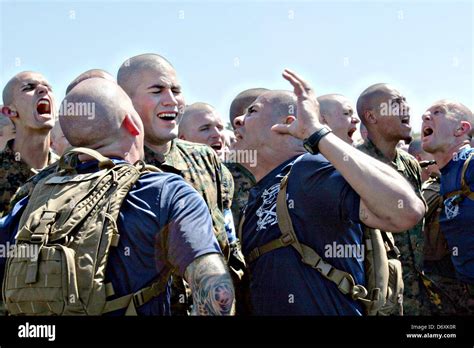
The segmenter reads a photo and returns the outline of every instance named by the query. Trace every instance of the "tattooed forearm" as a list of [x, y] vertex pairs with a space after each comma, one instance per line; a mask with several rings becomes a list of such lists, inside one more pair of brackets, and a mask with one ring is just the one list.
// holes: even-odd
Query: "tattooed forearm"
[[190, 284], [193, 295], [193, 314], [198, 315], [233, 315], [235, 298], [234, 290], [231, 277], [221, 257], [217, 254], [208, 254], [197, 259], [186, 268], [185, 277]]

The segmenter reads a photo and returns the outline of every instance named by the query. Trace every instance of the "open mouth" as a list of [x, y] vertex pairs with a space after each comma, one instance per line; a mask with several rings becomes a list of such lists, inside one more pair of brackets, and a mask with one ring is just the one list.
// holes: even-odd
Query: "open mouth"
[[217, 143], [215, 143], [210, 145], [212, 149], [213, 148], [215, 151], [219, 151], [222, 150], [223, 146], [223, 144], [219, 142]]
[[49, 100], [45, 98], [43, 98], [38, 101], [36, 109], [39, 115], [47, 114], [51, 114], [51, 105]]
[[162, 112], [157, 115], [158, 117], [159, 118], [166, 121], [172, 121], [176, 119], [178, 115], [178, 113], [176, 112]]
[[356, 132], [356, 128], [353, 128], [349, 130], [348, 133], [347, 132], [349, 138], [352, 139], [353, 134]]
[[423, 137], [427, 137], [433, 134], [433, 129], [429, 127], [425, 127], [423, 130]]
[[403, 124], [410, 125], [410, 118], [408, 117], [401, 119], [401, 123]]

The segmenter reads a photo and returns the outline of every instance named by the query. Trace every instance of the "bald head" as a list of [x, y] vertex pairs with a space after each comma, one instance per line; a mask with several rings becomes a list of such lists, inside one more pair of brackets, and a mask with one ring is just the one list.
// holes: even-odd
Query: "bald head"
[[468, 107], [461, 103], [453, 100], [447, 99], [443, 99], [434, 103], [434, 105], [437, 105], [445, 109], [447, 115], [450, 115], [456, 118], [457, 121], [465, 121], [471, 123], [471, 129], [470, 136], [474, 132], [473, 130], [474, 124], [473, 113]]
[[284, 90], [274, 90], [265, 92], [258, 97], [251, 105], [258, 103], [262, 103], [266, 109], [268, 106], [271, 111], [271, 117], [272, 121], [277, 122], [281, 120], [284, 117], [291, 115], [296, 117], [296, 102], [297, 100], [295, 95], [293, 92]]
[[9, 105], [13, 103], [14, 99], [14, 91], [18, 83], [20, 83], [23, 79], [27, 78], [32, 74], [42, 76], [39, 73], [31, 71], [24, 71], [17, 74], [10, 79], [5, 86], [3, 90], [2, 97], [4, 106], [5, 105]]
[[326, 94], [328, 95], [323, 95], [317, 98], [320, 108], [320, 120], [323, 124], [327, 124], [331, 128], [335, 135], [350, 144], [354, 143], [352, 137], [357, 129], [356, 125], [360, 122], [358, 117], [354, 114], [354, 110], [351, 102], [345, 96], [338, 94]]
[[211, 105], [207, 103], [201, 102], [197, 102], [190, 105], [186, 106], [184, 113], [179, 125], [179, 130], [180, 134], [188, 132], [195, 122], [197, 118], [198, 118], [202, 115], [211, 114], [217, 114], [216, 109]]
[[[128, 114], [136, 114], [132, 104], [129, 98], [123, 90], [114, 82], [101, 78], [91, 78], [83, 81], [71, 90], [63, 101], [59, 117], [61, 129], [69, 142], [72, 146], [83, 146], [97, 149], [118, 142], [123, 135], [121, 132], [121, 127], [125, 117]], [[93, 110], [93, 115], [83, 115], [82, 110]]]
[[128, 59], [119, 68], [117, 76], [117, 82], [131, 98], [135, 90], [140, 81], [140, 75], [148, 71], [163, 71], [166, 69], [174, 69], [171, 63], [165, 58], [157, 54], [148, 53], [146, 54], [138, 55]]
[[386, 101], [386, 98], [390, 96], [391, 87], [385, 83], [379, 83], [371, 86], [364, 90], [357, 100], [357, 112], [360, 117], [363, 124], [367, 126], [366, 121], [364, 116], [366, 112], [375, 110], [380, 108], [380, 104]]
[[229, 113], [230, 121], [232, 125], [234, 120], [237, 116], [242, 115], [246, 113], [247, 109], [255, 100], [259, 96], [264, 93], [270, 91], [265, 88], [251, 88], [253, 89], [248, 89], [241, 92], [235, 97], [231, 104]]
[[94, 78], [102, 78], [110, 81], [115, 82], [114, 78], [111, 74], [104, 70], [100, 69], [91, 69], [87, 71], [83, 73], [82, 73], [71, 82], [68, 86], [66, 90], [66, 94], [67, 94], [78, 84], [83, 81], [87, 79]]

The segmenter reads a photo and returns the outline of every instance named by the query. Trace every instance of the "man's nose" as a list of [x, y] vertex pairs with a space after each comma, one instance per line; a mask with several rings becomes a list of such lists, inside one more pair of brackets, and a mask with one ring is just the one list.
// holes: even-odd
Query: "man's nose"
[[161, 103], [163, 106], [174, 106], [178, 105], [178, 102], [174, 94], [171, 89], [166, 89], [162, 92], [162, 96]]
[[422, 115], [422, 119], [423, 121], [427, 121], [431, 120], [430, 114], [431, 113], [427, 112]]
[[352, 116], [351, 121], [352, 124], [356, 124], [360, 123], [360, 119], [358, 117]]
[[245, 120], [244, 122], [245, 116], [246, 115], [242, 115], [238, 116], [234, 119], [233, 124], [234, 128], [239, 128], [243, 126], [244, 126]]
[[37, 93], [40, 95], [47, 94], [48, 92], [48, 88], [45, 86], [41, 84], [40, 83], [37, 87]]

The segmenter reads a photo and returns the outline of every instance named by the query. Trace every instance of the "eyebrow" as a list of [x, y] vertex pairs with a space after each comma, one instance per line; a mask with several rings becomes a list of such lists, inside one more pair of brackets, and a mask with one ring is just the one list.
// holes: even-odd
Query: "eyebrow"
[[167, 88], [169, 87], [171, 89], [181, 89], [181, 86], [179, 85], [175, 85], [169, 86], [162, 84], [154, 84], [146, 88], [148, 89], [159, 88], [157, 89]]
[[31, 81], [27, 81], [23, 83], [22, 83], [21, 87], [23, 90], [23, 88], [31, 85], [36, 86], [40, 84], [42, 84], [49, 88], [50, 89], [52, 89], [52, 86], [48, 83], [44, 81], [39, 81], [29, 80]]

